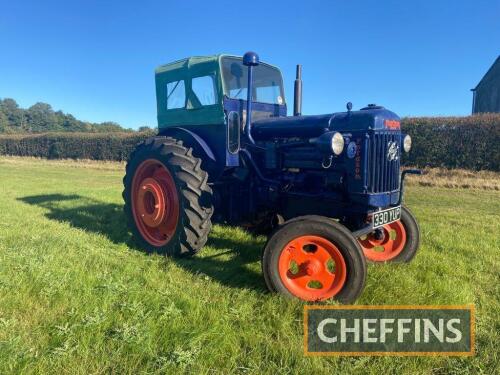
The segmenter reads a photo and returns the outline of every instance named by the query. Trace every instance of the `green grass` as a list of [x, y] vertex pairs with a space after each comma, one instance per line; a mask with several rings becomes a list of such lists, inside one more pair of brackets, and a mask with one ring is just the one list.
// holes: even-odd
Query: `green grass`
[[475, 357], [390, 357], [312, 358], [302, 356], [302, 303], [267, 293], [258, 262], [265, 239], [253, 237], [240, 229], [216, 226], [205, 249], [194, 259], [179, 260], [146, 255], [131, 245], [121, 209], [121, 169], [84, 167], [75, 163], [48, 163], [32, 160], [0, 161], [0, 373], [163, 373], [167, 372], [280, 374], [285, 373], [413, 373], [480, 373], [491, 374], [499, 371], [500, 313], [500, 248], [500, 192], [494, 191], [466, 190], [410, 186], [407, 191], [407, 203], [420, 221], [423, 241], [417, 258], [409, 265], [369, 265], [367, 285], [357, 304], [475, 304], [477, 309], [477, 348]]

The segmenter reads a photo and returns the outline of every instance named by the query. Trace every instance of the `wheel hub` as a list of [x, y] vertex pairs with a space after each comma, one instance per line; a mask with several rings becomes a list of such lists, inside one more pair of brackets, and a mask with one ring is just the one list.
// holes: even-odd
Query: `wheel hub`
[[131, 192], [132, 210], [136, 226], [144, 240], [152, 245], [157, 247], [166, 245], [172, 238], [176, 230], [180, 209], [179, 200], [174, 180], [168, 169], [160, 161], [153, 159], [147, 159], [138, 166], [134, 174]]
[[159, 183], [154, 178], [146, 178], [141, 182], [137, 198], [137, 208], [140, 216], [144, 223], [150, 227], [155, 228], [159, 226], [165, 217], [166, 205], [165, 196]]
[[308, 276], [311, 276], [317, 274], [322, 268], [322, 266], [320, 262], [316, 259], [312, 259], [307, 261], [303, 264], [305, 272]]
[[385, 236], [385, 232], [379, 228], [373, 232], [373, 238], [378, 241], [382, 242], [384, 240]]
[[[286, 288], [294, 295], [304, 300], [313, 301], [328, 299], [338, 294], [346, 282], [347, 272], [347, 267], [343, 256], [339, 249], [330, 241], [323, 237], [312, 235], [303, 235], [294, 239], [284, 246], [280, 255], [278, 263], [278, 270], [281, 280]], [[329, 263], [334, 263], [334, 270], [329, 269]]]
[[370, 261], [379, 262], [383, 262], [388, 261], [398, 256], [403, 250], [406, 243], [406, 231], [404, 226], [400, 220], [392, 223], [384, 225], [382, 228], [378, 228], [377, 230], [363, 238], [358, 239], [365, 255]]

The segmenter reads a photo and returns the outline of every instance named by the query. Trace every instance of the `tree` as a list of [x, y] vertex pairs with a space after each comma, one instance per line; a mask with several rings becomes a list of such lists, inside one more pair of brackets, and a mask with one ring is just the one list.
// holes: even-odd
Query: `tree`
[[64, 118], [63, 117], [62, 129], [63, 131], [82, 132], [88, 131], [91, 127], [81, 121], [76, 119], [73, 115], [69, 114], [63, 114]]
[[138, 132], [145, 132], [152, 131], [153, 129], [146, 125], [145, 126], [141, 126], [138, 128]]
[[129, 130], [123, 128], [118, 124], [114, 122], [102, 122], [104, 123], [96, 124], [94, 125], [95, 131], [100, 132], [125, 132]]
[[0, 133], [8, 133], [9, 131], [9, 123], [7, 115], [0, 109]]
[[71, 132], [132, 132], [133, 130], [129, 129], [125, 129], [115, 122], [104, 122], [100, 124], [86, 122], [76, 119], [73, 115], [64, 113], [63, 111], [54, 111], [50, 104], [39, 102], [35, 104], [27, 109], [20, 108], [17, 102], [10, 98], [0, 99], [0, 133], [12, 133], [31, 132], [35, 133], [56, 131]]
[[57, 131], [62, 129], [57, 129], [57, 119], [55, 114], [51, 106], [46, 103], [39, 102], [31, 106], [27, 111], [27, 120], [30, 131], [35, 132]]
[[0, 108], [3, 113], [7, 118], [8, 123], [8, 127], [13, 131], [22, 131], [25, 123], [23, 109], [19, 108], [19, 106], [15, 100], [10, 98], [6, 98], [0, 101]]

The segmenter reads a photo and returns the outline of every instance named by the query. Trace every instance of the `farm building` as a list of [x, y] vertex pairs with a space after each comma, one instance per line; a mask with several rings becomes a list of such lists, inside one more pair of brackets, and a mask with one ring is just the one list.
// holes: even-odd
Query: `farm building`
[[471, 89], [473, 94], [472, 114], [478, 113], [493, 112], [500, 113], [500, 56], [499, 56], [475, 88]]

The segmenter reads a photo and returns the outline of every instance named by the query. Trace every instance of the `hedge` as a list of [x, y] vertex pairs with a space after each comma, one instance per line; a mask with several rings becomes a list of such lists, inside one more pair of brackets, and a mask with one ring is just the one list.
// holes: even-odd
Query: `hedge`
[[452, 168], [459, 168], [475, 170], [487, 170], [500, 171], [500, 114], [483, 114], [474, 116], [458, 117], [428, 117], [402, 118], [402, 131], [412, 135], [412, 150], [403, 160], [406, 165]]
[[[402, 118], [402, 130], [412, 136], [413, 143], [412, 151], [403, 158], [405, 165], [471, 169], [500, 171], [500, 114], [485, 114], [463, 117], [434, 117]], [[107, 160], [124, 161], [138, 143], [153, 133], [49, 133], [35, 135], [0, 135], [0, 154], [49, 158], [61, 158]]]
[[0, 154], [6, 155], [39, 157], [51, 159], [82, 159], [122, 161], [127, 159], [129, 155], [138, 143], [143, 140], [152, 135], [151, 133], [47, 133], [46, 134], [28, 135], [0, 135]]

